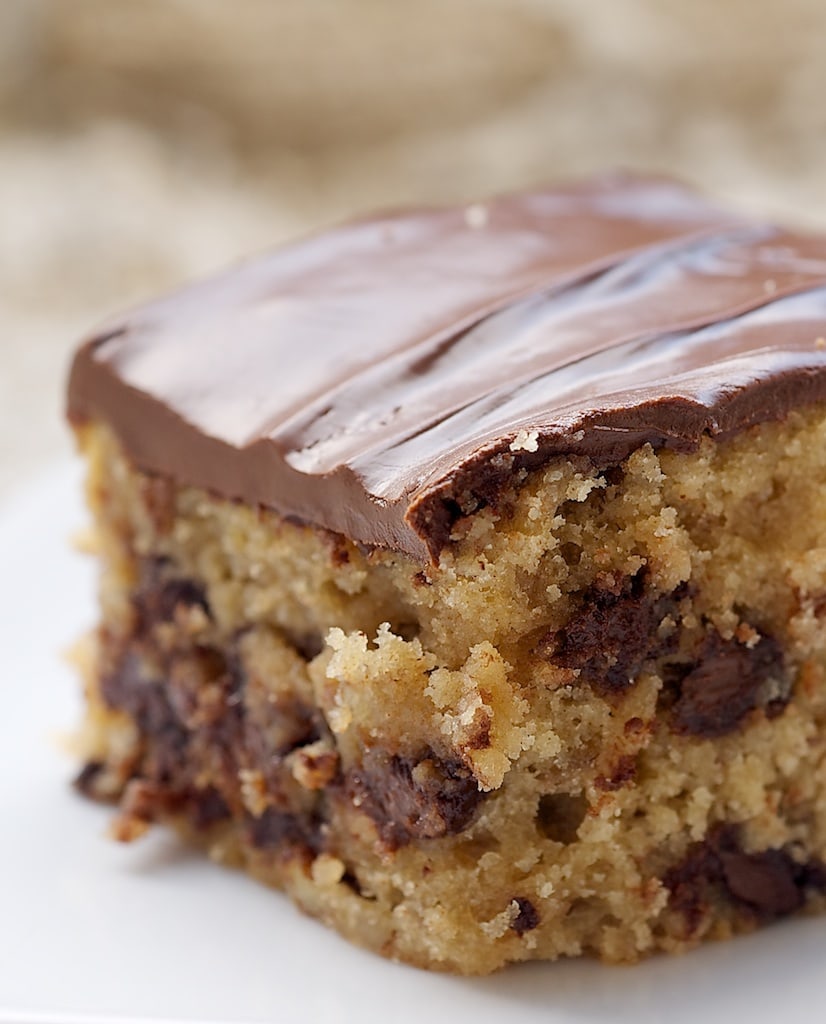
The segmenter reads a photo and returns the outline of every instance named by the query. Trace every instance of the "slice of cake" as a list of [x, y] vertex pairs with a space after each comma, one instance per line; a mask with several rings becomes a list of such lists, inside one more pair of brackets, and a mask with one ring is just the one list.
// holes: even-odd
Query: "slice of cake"
[[81, 790], [120, 802], [115, 834], [130, 839], [155, 820], [173, 824], [223, 862], [240, 865], [358, 943], [417, 965], [466, 973], [487, 973], [510, 961], [592, 953], [614, 961], [681, 949], [825, 903], [826, 870], [826, 241], [739, 220], [668, 181], [615, 177], [453, 209], [419, 210], [346, 224], [116, 319], [79, 349], [70, 379], [69, 414], [89, 464], [89, 497], [99, 536], [102, 617], [89, 676]]

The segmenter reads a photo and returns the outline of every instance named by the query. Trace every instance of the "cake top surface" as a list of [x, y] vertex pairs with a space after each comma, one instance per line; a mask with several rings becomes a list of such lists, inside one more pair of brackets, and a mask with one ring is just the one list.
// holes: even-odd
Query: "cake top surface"
[[437, 559], [457, 518], [493, 500], [504, 485], [558, 455], [581, 456], [607, 467], [644, 443], [690, 451], [704, 435], [725, 436], [826, 396], [826, 241], [728, 215], [676, 182], [611, 175], [576, 185], [496, 198], [483, 204], [385, 214], [347, 224], [287, 246], [108, 322], [77, 351], [69, 383], [69, 415], [75, 422], [97, 418], [109, 424], [137, 465], [229, 498], [259, 504], [366, 544], [402, 550], [418, 560]]

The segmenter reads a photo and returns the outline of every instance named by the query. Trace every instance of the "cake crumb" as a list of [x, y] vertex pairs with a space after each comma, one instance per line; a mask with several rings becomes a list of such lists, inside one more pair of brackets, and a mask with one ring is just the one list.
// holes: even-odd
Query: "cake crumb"
[[518, 432], [516, 436], [509, 446], [510, 452], [526, 451], [532, 453], [538, 451], [538, 431], [528, 431], [523, 429]]
[[291, 757], [291, 770], [293, 778], [305, 789], [313, 791], [320, 790], [332, 782], [337, 772], [339, 759], [335, 751], [329, 743], [323, 740], [319, 740], [296, 751]]
[[507, 908], [488, 921], [480, 923], [480, 929], [487, 937], [493, 939], [500, 938], [506, 934], [512, 927], [519, 914], [520, 910], [519, 904], [516, 900], [512, 900]]
[[338, 884], [345, 874], [345, 865], [339, 858], [322, 852], [313, 862], [311, 868], [312, 879], [318, 886], [329, 887]]
[[266, 782], [261, 772], [249, 769], [241, 769], [238, 774], [242, 800], [246, 809], [255, 817], [259, 819], [269, 805]]
[[149, 821], [127, 814], [123, 814], [116, 817], [111, 823], [108, 830], [109, 837], [118, 842], [126, 844], [131, 843], [145, 834], [151, 825]]

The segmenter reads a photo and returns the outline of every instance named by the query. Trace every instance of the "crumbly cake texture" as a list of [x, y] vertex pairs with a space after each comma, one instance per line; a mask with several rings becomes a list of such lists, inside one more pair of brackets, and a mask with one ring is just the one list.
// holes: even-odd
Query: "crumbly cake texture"
[[[572, 221], [571, 234], [602, 236], [561, 275], [553, 224], [542, 225], [546, 257], [525, 241], [524, 221], [502, 243], [505, 284], [513, 285], [513, 252], [527, 250], [544, 269], [514, 289], [483, 272], [483, 258], [459, 274], [479, 288], [475, 315], [456, 313], [454, 280], [431, 300], [454, 329], [422, 327], [410, 386], [421, 404], [389, 425], [410, 343], [398, 315], [382, 328], [398, 345], [375, 367], [344, 373], [333, 385], [299, 356], [290, 406], [240, 405], [222, 361], [228, 342], [215, 325], [214, 286], [203, 286], [106, 329], [80, 351], [70, 388], [70, 414], [89, 466], [88, 491], [101, 567], [101, 621], [87, 657], [81, 790], [118, 803], [114, 834], [132, 840], [154, 821], [170, 823], [222, 862], [242, 867], [357, 943], [419, 966], [468, 974], [490, 973], [508, 962], [590, 954], [620, 962], [732, 935], [826, 903], [826, 355], [826, 244], [735, 223], [675, 186], [621, 179], [543, 196]], [[343, 333], [354, 335], [353, 289], [370, 332], [384, 307], [361, 271], [379, 242], [358, 237], [355, 259], [330, 290], [345, 311]], [[230, 276], [232, 301], [278, 327], [285, 317], [243, 282], [244, 269]], [[428, 212], [398, 222], [404, 248], [429, 267]], [[496, 226], [496, 206], [469, 208], [434, 241]], [[201, 366], [181, 362], [182, 322], [215, 359], [210, 392]], [[299, 303], [321, 286], [300, 245], [287, 288]], [[454, 387], [438, 414], [424, 404], [422, 377]], [[632, 193], [621, 217], [636, 224], [633, 247], [603, 228]], [[388, 388], [360, 421], [353, 411], [379, 378]], [[465, 349], [469, 331], [488, 371], [487, 389]], [[669, 301], [636, 307], [654, 288]], [[342, 258], [341, 228], [330, 247]], [[424, 271], [409, 289], [430, 286]]]

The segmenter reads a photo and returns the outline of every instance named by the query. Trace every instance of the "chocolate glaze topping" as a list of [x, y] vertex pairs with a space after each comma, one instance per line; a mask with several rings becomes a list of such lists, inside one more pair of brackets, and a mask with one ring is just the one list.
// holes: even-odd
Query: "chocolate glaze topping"
[[668, 181], [614, 175], [571, 187], [506, 197], [466, 208], [416, 210], [352, 223], [297, 243], [113, 320], [81, 347], [73, 363], [68, 410], [74, 423], [98, 418], [111, 425], [137, 466], [336, 531], [365, 544], [402, 550], [418, 560], [437, 559], [456, 518], [481, 506], [518, 472], [561, 454], [587, 457], [601, 467], [618, 462], [643, 443], [690, 451], [705, 434], [721, 438], [826, 396], [826, 241], [727, 215], [683, 187]]

